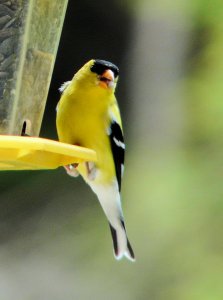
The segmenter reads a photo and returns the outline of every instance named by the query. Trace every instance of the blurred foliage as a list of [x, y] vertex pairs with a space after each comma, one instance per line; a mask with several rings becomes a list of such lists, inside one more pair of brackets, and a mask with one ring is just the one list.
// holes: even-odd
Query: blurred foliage
[[[223, 60], [222, 51], [223, 3], [219, 1], [194, 0], [142, 1], [108, 1], [102, 5], [89, 0], [70, 2], [42, 129], [42, 135], [55, 137], [55, 117], [54, 108], [59, 97], [56, 90], [60, 82], [67, 80], [87, 59], [95, 56], [112, 60], [121, 66], [122, 74], [118, 90], [118, 97], [123, 114], [127, 145], [126, 168], [123, 185], [123, 204], [128, 232], [136, 252], [137, 260], [135, 264], [124, 261], [117, 262], [113, 259], [108, 225], [95, 196], [80, 178], [74, 179], [66, 176], [64, 170], [0, 174], [1, 201], [0, 206], [0, 299], [14, 299], [90, 299], [167, 300], [221, 300], [223, 296], [222, 280], [223, 258], [222, 227], [223, 197], [222, 179], [223, 175], [222, 135], [223, 129]], [[179, 49], [183, 54], [173, 59], [167, 45]], [[135, 35], [140, 24], [146, 26], [141, 36], [143, 43], [138, 45], [139, 37]], [[152, 132], [146, 131], [151, 117], [154, 117]], [[163, 34], [167, 32], [168, 43], [164, 44]], [[159, 106], [152, 98], [159, 94]], [[160, 135], [160, 130], [165, 132], [167, 127], [169, 134]], [[177, 127], [179, 134], [170, 136]], [[160, 52], [158, 46], [166, 48]], [[140, 53], [138, 60], [134, 53]], [[158, 48], [152, 49], [154, 42]], [[119, 35], [115, 40], [116, 30]], [[180, 109], [174, 110], [180, 104]]]
[[200, 1], [200, 5], [196, 17], [196, 27], [194, 28], [193, 39], [195, 48], [195, 52], [190, 61], [190, 72], [187, 81], [187, 89], [186, 96], [188, 100], [188, 111], [190, 134], [191, 142], [197, 145], [201, 144], [205, 144], [209, 146], [215, 144], [220, 146], [222, 143], [221, 134], [223, 130], [223, 122], [222, 118], [223, 108], [222, 102], [223, 88], [222, 86], [223, 72], [222, 39], [223, 19], [222, 1], [215, 1], [211, 2], [205, 1]]

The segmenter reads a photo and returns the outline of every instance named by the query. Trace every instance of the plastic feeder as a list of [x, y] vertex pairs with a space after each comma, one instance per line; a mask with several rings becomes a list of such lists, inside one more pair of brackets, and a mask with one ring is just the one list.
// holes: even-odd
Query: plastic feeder
[[[0, 170], [52, 169], [64, 165], [86, 161], [96, 161], [96, 156], [95, 151], [46, 139], [38, 138], [55, 60], [68, 0], [13, 0], [0, 2]], [[32, 137], [21, 136], [27, 134]]]
[[30, 170], [41, 169], [53, 169], [62, 166], [74, 163], [79, 163], [85, 161], [96, 161], [96, 153], [92, 150], [85, 148], [71, 145], [54, 141], [47, 139], [42, 138], [38, 138], [14, 136], [0, 136], [0, 170], [25, 170], [32, 169]]

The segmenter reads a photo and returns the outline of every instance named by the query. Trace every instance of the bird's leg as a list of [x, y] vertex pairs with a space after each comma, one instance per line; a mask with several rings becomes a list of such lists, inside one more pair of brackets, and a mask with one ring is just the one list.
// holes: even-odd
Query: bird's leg
[[72, 164], [64, 166], [65, 170], [66, 170], [67, 174], [73, 177], [78, 177], [79, 175], [79, 173], [77, 169], [76, 169], [78, 165], [78, 163], [73, 163], [75, 164]]
[[92, 181], [96, 178], [96, 172], [97, 170], [94, 163], [92, 162], [86, 162], [85, 165], [86, 163], [87, 175], [88, 179]]

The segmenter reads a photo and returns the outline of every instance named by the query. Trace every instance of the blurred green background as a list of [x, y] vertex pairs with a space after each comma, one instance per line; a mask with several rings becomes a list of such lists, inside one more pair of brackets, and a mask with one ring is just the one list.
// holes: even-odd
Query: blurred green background
[[69, 80], [80, 67], [91, 58], [99, 58], [112, 61], [120, 67], [121, 73], [117, 94], [122, 114], [127, 147], [126, 166], [122, 193], [123, 205], [129, 236], [134, 248], [137, 259], [134, 264], [125, 260], [118, 262], [113, 259], [111, 238], [107, 222], [95, 196], [80, 178], [69, 178], [62, 169], [50, 171], [0, 172], [0, 299], [35, 300], [79, 299], [166, 300], [223, 300], [223, 244], [222, 240], [223, 212], [223, 21], [223, 2], [219, 0], [166, 0], [162, 1], [146, 0], [100, 1], [82, 0], [70, 1], [67, 13], [43, 122], [41, 136], [56, 139], [55, 122], [55, 108], [59, 98], [58, 88], [62, 82]]

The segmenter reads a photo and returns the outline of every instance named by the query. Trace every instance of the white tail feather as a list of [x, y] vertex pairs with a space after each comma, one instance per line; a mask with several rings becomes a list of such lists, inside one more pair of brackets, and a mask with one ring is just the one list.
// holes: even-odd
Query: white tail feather
[[100, 203], [106, 215], [109, 222], [113, 241], [115, 258], [119, 260], [124, 256], [130, 260], [135, 261], [134, 253], [130, 244], [127, 237], [124, 223], [121, 205], [120, 196], [117, 183], [113, 185], [107, 186], [96, 184], [89, 181], [89, 184], [98, 197]]

